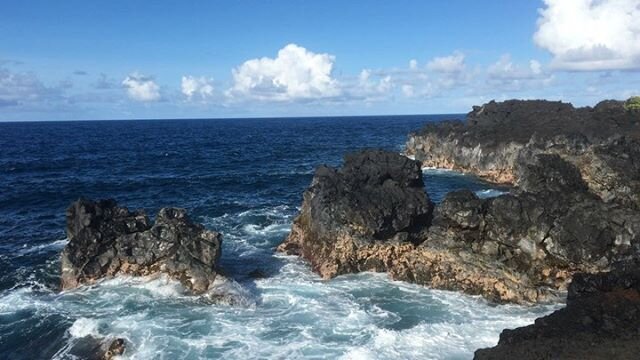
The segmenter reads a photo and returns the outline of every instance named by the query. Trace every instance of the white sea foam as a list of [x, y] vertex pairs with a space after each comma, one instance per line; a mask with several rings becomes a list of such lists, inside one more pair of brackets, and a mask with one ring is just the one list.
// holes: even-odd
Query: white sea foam
[[478, 197], [481, 198], [491, 198], [510, 193], [507, 191], [500, 190], [494, 189], [483, 189], [485, 190], [480, 190], [475, 192]]
[[252, 294], [247, 289], [237, 282], [235, 280], [227, 278], [221, 275], [218, 275], [206, 295], [208, 297], [218, 304], [222, 304], [234, 306], [251, 307], [256, 307], [256, 300]]
[[262, 226], [254, 224], [248, 224], [243, 227], [244, 232], [250, 235], [257, 236], [262, 236], [276, 234], [280, 233], [285, 234], [289, 232], [291, 225], [287, 223], [273, 223], [273, 224]]
[[80, 338], [88, 336], [92, 336], [97, 338], [100, 337], [99, 327], [100, 323], [96, 320], [82, 317], [76, 320], [68, 330], [70, 335], [77, 338]]
[[433, 359], [464, 359], [472, 357], [474, 349], [495, 345], [501, 330], [532, 323], [534, 318], [551, 311], [555, 307], [494, 306], [479, 298], [453, 292], [433, 290], [411, 284], [389, 280], [386, 274], [368, 273], [342, 276], [327, 282], [312, 272], [307, 263], [296, 257], [272, 254], [270, 247], [261, 244], [272, 243], [287, 231], [296, 209], [288, 207], [275, 207], [207, 219], [207, 226], [214, 224], [225, 233], [224, 249], [242, 262], [273, 256], [268, 262], [280, 265], [272, 269], [273, 275], [262, 279], [234, 280], [233, 265], [227, 279], [220, 276], [209, 293], [198, 297], [188, 295], [178, 281], [162, 276], [141, 278], [119, 277], [59, 294], [39, 291], [29, 287], [15, 289], [0, 296], [0, 314], [17, 314], [23, 309], [35, 317], [60, 316], [69, 320], [69, 344], [60, 351], [61, 355], [81, 336], [125, 337], [128, 344], [124, 359], [171, 358], [193, 359], [204, 358], [245, 359], [252, 358]]
[[27, 254], [43, 252], [48, 251], [58, 251], [62, 249], [69, 241], [66, 237], [65, 239], [57, 240], [49, 243], [41, 244], [33, 246], [28, 246], [27, 244], [23, 245], [23, 248], [18, 251], [18, 255], [27, 255]]
[[422, 167], [422, 172], [426, 174], [437, 175], [457, 175], [464, 176], [464, 174], [460, 172], [450, 169], [443, 168], [429, 167]]

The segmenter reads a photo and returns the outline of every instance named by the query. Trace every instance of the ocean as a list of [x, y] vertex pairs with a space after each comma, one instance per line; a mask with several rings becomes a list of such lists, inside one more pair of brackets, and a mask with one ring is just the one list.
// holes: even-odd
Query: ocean
[[[384, 148], [401, 153], [408, 133], [431, 121], [441, 121], [450, 115], [361, 117], [51, 122], [0, 123], [0, 359], [80, 359], [92, 356], [84, 345], [90, 337], [124, 337], [127, 341], [126, 359], [325, 359], [470, 359], [475, 349], [495, 345], [502, 329], [522, 326], [555, 309], [552, 305], [537, 306], [493, 305], [480, 298], [389, 280], [385, 274], [364, 273], [323, 281], [301, 259], [274, 253], [274, 248], [285, 238], [302, 201], [302, 192], [311, 182], [316, 165], [339, 165], [345, 153], [365, 148]], [[229, 281], [219, 283], [215, 291], [229, 295], [234, 301], [218, 303], [186, 294], [178, 283], [165, 277], [145, 278], [119, 277], [70, 291], [59, 292], [60, 253], [65, 244], [65, 208], [78, 197], [116, 199], [121, 206], [145, 209], [152, 217], [162, 206], [185, 207], [194, 220], [224, 234], [221, 266]], [[448, 191], [468, 187], [482, 196], [492, 196], [508, 190], [451, 171], [425, 170], [426, 191], [438, 203]], [[267, 276], [256, 280], [248, 274], [256, 270]]]

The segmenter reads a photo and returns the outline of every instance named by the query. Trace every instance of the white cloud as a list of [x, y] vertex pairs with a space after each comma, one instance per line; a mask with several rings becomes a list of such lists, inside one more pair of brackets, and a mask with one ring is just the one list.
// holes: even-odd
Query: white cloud
[[28, 72], [17, 72], [5, 67], [0, 62], [0, 108], [12, 106], [29, 105], [63, 104], [69, 102], [65, 92], [72, 87], [72, 83], [68, 81], [63, 81], [55, 86], [46, 86], [34, 73]]
[[549, 51], [554, 57], [552, 64], [555, 68], [570, 70], [588, 71], [593, 70], [640, 69], [640, 0], [545, 0], [546, 8], [540, 10], [540, 14], [537, 31], [534, 35], [534, 40], [537, 45]]
[[407, 97], [411, 97], [415, 96], [415, 91], [413, 86], [411, 85], [406, 84], [401, 87], [403, 94]]
[[368, 102], [386, 100], [388, 96], [392, 92], [394, 85], [393, 77], [385, 71], [373, 71], [369, 69], [363, 69], [358, 76], [356, 82], [350, 82], [348, 81], [341, 84], [342, 95], [340, 99], [344, 101], [359, 100], [364, 100]]
[[528, 67], [515, 64], [512, 59], [510, 54], [503, 54], [499, 60], [488, 67], [487, 73], [490, 77], [510, 79], [528, 79], [542, 77], [544, 76], [542, 66], [537, 60], [530, 60]]
[[263, 100], [286, 101], [305, 99], [314, 99], [334, 97], [340, 95], [341, 91], [338, 82], [331, 76], [335, 57], [328, 54], [317, 54], [295, 44], [290, 44], [279, 50], [276, 58], [265, 57], [257, 59], [248, 60], [232, 71], [234, 82], [233, 87], [227, 91], [227, 95], [233, 98], [240, 97], [246, 97]]
[[128, 96], [133, 100], [145, 102], [155, 101], [160, 99], [160, 88], [151, 77], [140, 74], [136, 72], [129, 75], [122, 81], [122, 85], [127, 89]]
[[190, 100], [197, 97], [203, 100], [210, 98], [214, 95], [213, 79], [204, 77], [182, 76], [181, 83], [181, 90], [184, 95]]
[[530, 60], [528, 66], [514, 63], [509, 54], [503, 54], [499, 60], [488, 67], [487, 72], [487, 82], [492, 85], [495, 89], [510, 90], [517, 90], [533, 86], [546, 85], [553, 80], [553, 75], [545, 72], [541, 64], [536, 60]]
[[416, 70], [418, 68], [418, 64], [417, 60], [413, 59], [412, 58], [409, 62], [409, 68], [412, 70]]
[[537, 75], [541, 73], [542, 73], [542, 66], [540, 62], [536, 60], [530, 60], [530, 68], [532, 72], [532, 73]]
[[384, 93], [389, 91], [392, 87], [391, 75], [383, 75], [377, 82], [371, 79], [371, 70], [367, 69], [363, 69], [359, 76], [359, 82], [360, 86], [364, 91], [369, 93], [373, 92], [378, 93]]
[[460, 52], [454, 52], [451, 56], [437, 57], [433, 59], [427, 63], [427, 69], [434, 72], [443, 73], [458, 73], [464, 71], [465, 67], [465, 55]]

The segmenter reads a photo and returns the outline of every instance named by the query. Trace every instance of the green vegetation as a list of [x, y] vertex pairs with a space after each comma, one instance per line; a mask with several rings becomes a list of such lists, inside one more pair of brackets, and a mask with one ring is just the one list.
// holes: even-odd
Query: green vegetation
[[625, 103], [625, 109], [628, 111], [640, 111], [640, 96], [636, 96], [629, 98]]

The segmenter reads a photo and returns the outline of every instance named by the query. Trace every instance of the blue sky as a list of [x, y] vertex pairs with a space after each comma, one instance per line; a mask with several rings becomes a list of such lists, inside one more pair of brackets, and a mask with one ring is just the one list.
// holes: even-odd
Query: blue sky
[[604, 98], [623, 99], [640, 92], [640, 0], [452, 1], [136, 1], [52, 1], [4, 0], [0, 6], [0, 120], [35, 120], [161, 118], [454, 113], [469, 111], [471, 105], [510, 98], [549, 98], [590, 105]]

